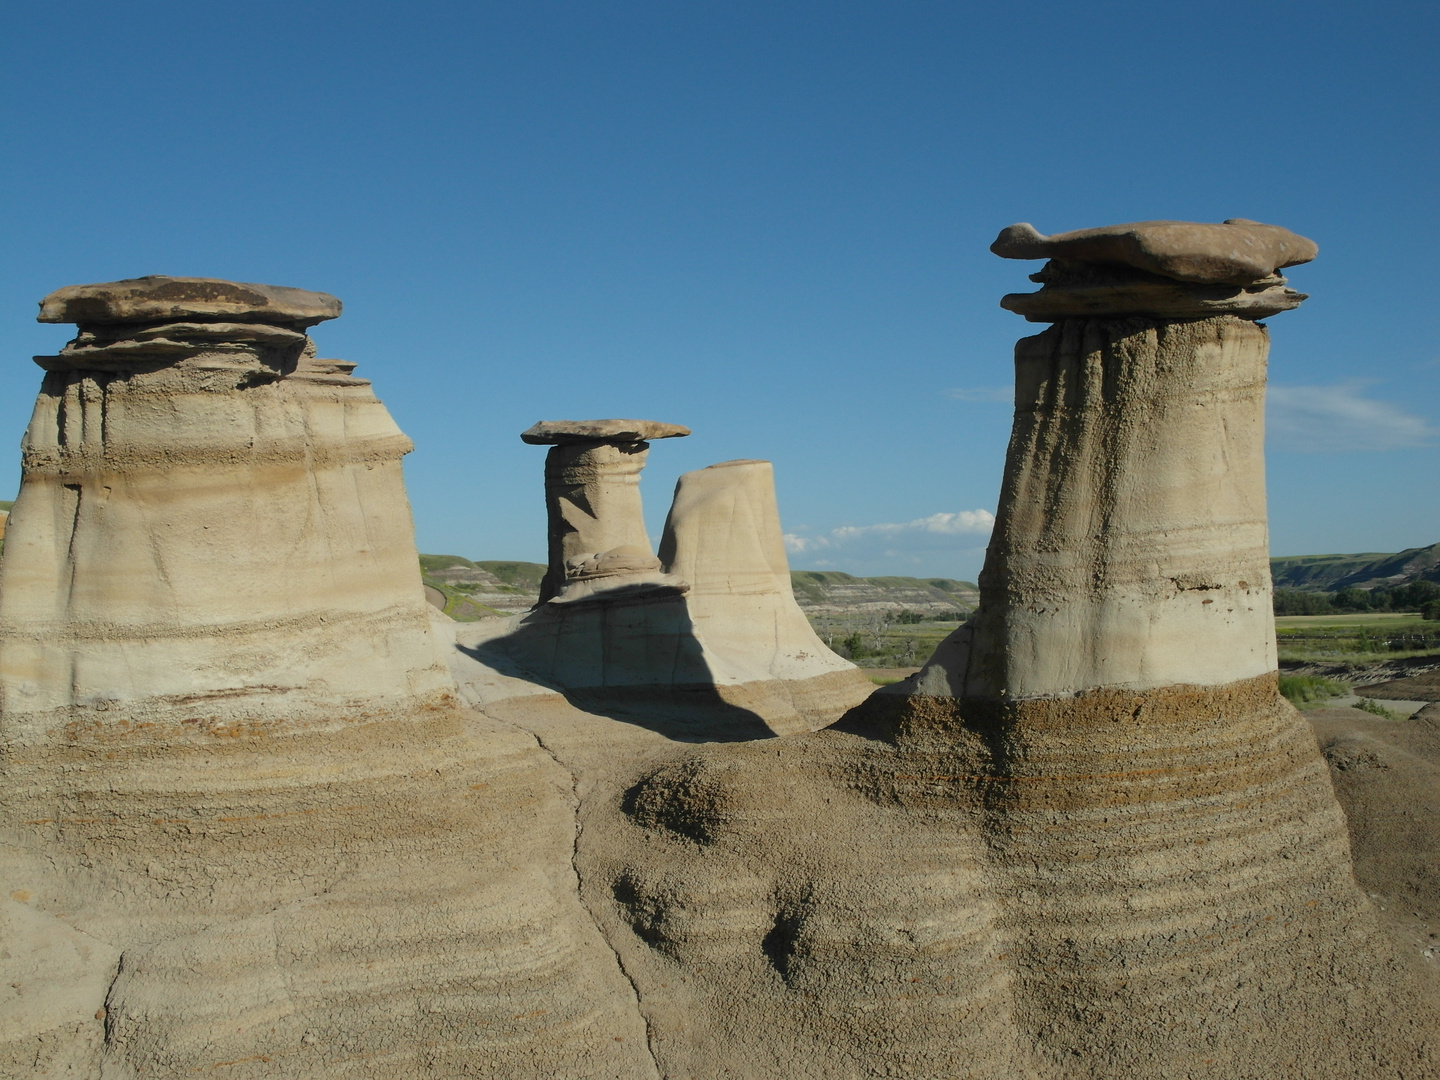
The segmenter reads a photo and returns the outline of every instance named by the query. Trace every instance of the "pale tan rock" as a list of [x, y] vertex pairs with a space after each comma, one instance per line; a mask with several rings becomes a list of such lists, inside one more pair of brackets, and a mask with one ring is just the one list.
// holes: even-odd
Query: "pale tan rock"
[[[461, 684], [484, 683], [497, 668], [524, 675], [601, 707], [677, 712], [694, 714], [700, 727], [786, 734], [827, 725], [869, 694], [872, 685], [856, 668], [824, 647], [793, 600], [769, 462], [737, 461], [686, 474], [678, 483], [659, 558], [652, 556], [639, 512], [638, 472], [644, 455], [613, 444], [551, 449], [546, 474], [552, 529], [552, 574], [556, 572], [555, 535], [561, 531], [560, 550], [623, 536], [622, 525], [645, 541], [568, 554], [559, 566], [564, 585], [531, 612], [500, 625], [464, 630], [458, 638], [480, 664], [456, 669]], [[558, 457], [566, 471], [552, 468]]]
[[[410, 445], [348, 362], [316, 359], [304, 336], [171, 325], [131, 336], [105, 326], [53, 359], [26, 439], [23, 483], [0, 572], [0, 875], [12, 902], [0, 915], [0, 947], [12, 993], [0, 995], [0, 1074], [51, 1076], [429, 1077], [475, 1074], [532, 1078], [655, 1075], [633, 989], [578, 897], [573, 778], [527, 733], [460, 708], [447, 662], [453, 641], [425, 605], [398, 460]], [[123, 340], [176, 342], [185, 348], [126, 365]]]
[[333, 728], [162, 724], [79, 728], [41, 744], [8, 748], [0, 794], [0, 880], [23, 897], [0, 928], [9, 996], [0, 993], [0, 1076], [179, 1076], [221, 1073], [257, 1080], [380, 1076], [405, 1080], [484, 1074], [529, 1079], [655, 1076], [633, 990], [582, 902], [572, 858], [576, 826], [572, 776], [526, 732], [450, 704], [374, 713]]
[[1078, 262], [1118, 263], [1165, 277], [1187, 282], [1247, 284], [1268, 276], [1281, 268], [1311, 261], [1319, 251], [1315, 243], [1284, 228], [1242, 219], [1230, 219], [1221, 224], [1174, 221], [1150, 221], [1080, 230], [1044, 236], [1026, 222], [1004, 228], [990, 248], [993, 253], [1011, 259], [1059, 259]]
[[778, 700], [761, 711], [772, 728], [783, 733], [814, 728], [818, 719], [837, 716], [870, 695], [873, 685], [855, 666], [835, 654], [819, 640], [794, 598], [775, 493], [773, 467], [769, 461], [736, 460], [680, 476], [659, 552], [667, 572], [689, 584], [686, 602], [695, 633], [703, 642], [716, 684], [734, 685], [757, 697], [790, 698], [795, 704], [786, 716]]
[[547, 572], [541, 584], [540, 601], [544, 603], [564, 591], [571, 569], [596, 556], [619, 549], [638, 549], [649, 555], [652, 549], [644, 522], [638, 480], [648, 455], [648, 439], [688, 435], [688, 428], [648, 421], [597, 420], [540, 422], [521, 434], [522, 440], [537, 445], [552, 444], [544, 463], [549, 555]]
[[1195, 1060], [1215, 1062], [1226, 1076], [1402, 1076], [1377, 1062], [1414, 1061], [1420, 1075], [1440, 1065], [1436, 1000], [1407, 968], [1354, 883], [1342, 817], [1308, 726], [1277, 692], [1265, 515], [1262, 424], [1267, 331], [1242, 318], [1189, 320], [1069, 319], [1016, 346], [1017, 408], [995, 529], [982, 573], [980, 610], [913, 679], [877, 694], [867, 708], [900, 750], [892, 797], [945, 807], [983, 801], [988, 850], [1013, 944], [1015, 992], [1028, 1034], [1067, 1077], [1190, 1077]]
[[567, 420], [538, 422], [521, 434], [522, 441], [535, 445], [587, 444], [597, 442], [631, 443], [652, 441], [656, 439], [687, 436], [691, 433], [688, 427], [652, 421], [617, 419], [574, 421]]
[[919, 676], [915, 692], [958, 698], [1016, 699], [1064, 695], [1099, 688], [1142, 690], [1179, 684], [1218, 686], [1276, 670], [1265, 504], [1263, 421], [1267, 330], [1248, 321], [1228, 317], [1175, 323], [1069, 320], [1016, 345], [1016, 416], [997, 519], [981, 577], [981, 609]]
[[101, 324], [163, 322], [194, 320], [272, 324], [300, 329], [341, 315], [341, 301], [328, 294], [287, 287], [225, 281], [218, 279], [151, 275], [139, 278], [98, 284], [71, 286], [57, 290], [41, 300], [38, 322], [55, 323]]
[[[270, 326], [172, 325], [160, 330], [183, 351], [126, 359], [114, 346], [124, 340], [153, 344], [153, 327], [128, 340], [125, 326], [98, 327], [43, 363], [48, 373], [23, 445], [23, 476], [0, 569], [0, 708], [8, 740], [37, 739], [73, 723], [106, 725], [180, 715], [208, 723], [324, 721], [454, 692], [420, 584], [399, 459], [412, 448], [364, 381], [345, 374], [341, 362], [315, 360], [304, 335]], [[217, 288], [204, 295], [234, 307], [251, 287]], [[122, 316], [141, 302], [120, 289]]]

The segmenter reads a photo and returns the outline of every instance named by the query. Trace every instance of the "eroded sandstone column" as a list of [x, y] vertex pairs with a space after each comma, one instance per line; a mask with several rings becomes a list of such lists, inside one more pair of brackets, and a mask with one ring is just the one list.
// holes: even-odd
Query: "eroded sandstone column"
[[340, 314], [340, 301], [321, 292], [211, 280], [157, 276], [60, 290], [43, 300], [40, 321], [79, 323], [79, 334], [59, 355], [36, 358], [46, 375], [23, 445], [23, 477], [0, 564], [0, 707], [9, 738], [24, 738], [68, 721], [183, 715], [182, 719], [294, 718], [341, 708], [373, 710], [446, 692], [453, 687], [432, 634], [418, 576], [412, 526], [399, 463], [412, 446], [350, 363], [317, 359], [305, 328]]
[[668, 573], [689, 583], [686, 602], [696, 635], [704, 642], [714, 679], [734, 703], [750, 703], [781, 734], [808, 729], [836, 717], [871, 693], [871, 683], [854, 665], [836, 655], [820, 641], [794, 598], [775, 491], [773, 464], [764, 460], [735, 460], [686, 473], [679, 480], [658, 553]]
[[557, 596], [585, 563], [614, 552], [608, 563], [625, 572], [659, 570], [644, 523], [639, 481], [652, 439], [689, 436], [689, 428], [651, 421], [608, 419], [604, 420], [539, 422], [521, 434], [522, 440], [533, 445], [551, 445], [545, 464], [545, 486], [548, 528], [548, 571], [541, 584], [540, 603]]
[[980, 613], [940, 649], [917, 683], [923, 694], [1009, 701], [1070, 694], [1102, 687], [1138, 691], [1179, 684], [1215, 686], [1272, 672], [1276, 666], [1265, 507], [1263, 416], [1268, 333], [1254, 320], [1295, 307], [1303, 300], [1274, 270], [1313, 257], [1315, 245], [1283, 229], [1244, 222], [1210, 225], [1160, 222], [1042, 238], [1026, 225], [1005, 230], [993, 250], [1014, 258], [1055, 257], [1033, 278], [1046, 286], [1037, 293], [1006, 296], [1001, 305], [1052, 327], [1017, 344], [1015, 418], [995, 528], [982, 575]]
[[424, 602], [400, 462], [411, 445], [349, 363], [316, 359], [304, 329], [341, 311], [325, 294], [200, 279], [149, 278], [59, 291], [45, 301], [41, 319], [81, 323], [76, 341], [40, 363], [48, 372], [25, 443], [24, 478], [0, 568], [0, 930], [8, 987], [0, 1005], [0, 1075], [180, 1076], [231, 1068], [256, 1076], [459, 1076], [483, 1067], [497, 1077], [652, 1076], [632, 988], [577, 897], [571, 775], [528, 734], [460, 708]]
[[981, 608], [900, 694], [894, 740], [930, 761], [932, 782], [948, 778], [976, 795], [1014, 949], [1017, 1013], [1030, 1036], [1068, 1077], [1192, 1077], [1198, 1061], [1232, 1075], [1379, 1076], [1376, 1060], [1433, 1062], [1436, 1049], [1396, 1008], [1434, 1015], [1395, 967], [1394, 952], [1353, 880], [1345, 823], [1308, 723], [1278, 694], [1266, 541], [1262, 416], [1268, 331], [1256, 322], [1302, 302], [1275, 271], [1315, 256], [1313, 243], [1277, 227], [1236, 220], [1219, 226], [1155, 221], [1041, 238], [1029, 225], [1005, 229], [991, 250], [1005, 257], [1051, 259], [1035, 277], [1041, 291], [1005, 297], [1003, 307], [1052, 326], [1016, 348], [1016, 411], [994, 534], [981, 576]]

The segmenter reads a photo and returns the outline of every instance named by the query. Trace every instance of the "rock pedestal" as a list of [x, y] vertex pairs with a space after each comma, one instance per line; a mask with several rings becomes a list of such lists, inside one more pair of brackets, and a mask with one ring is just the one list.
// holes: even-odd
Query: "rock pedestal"
[[[1303, 301], [1273, 271], [1314, 256], [1314, 244], [1278, 227], [1234, 220], [1221, 225], [1151, 222], [1042, 237], [1026, 224], [1006, 228], [992, 249], [1010, 258], [1055, 257], [1034, 279], [1046, 286], [1036, 293], [1007, 296], [1002, 304], [1052, 328], [1016, 345], [1016, 410], [995, 528], [982, 572], [980, 609], [905, 690], [931, 696], [1011, 702], [1107, 688], [1140, 691], [1181, 684], [1211, 686], [1270, 675], [1276, 667], [1264, 485], [1263, 420], [1268, 331], [1253, 320]], [[1263, 312], [1257, 310], [1255, 288], [1275, 295]]]
[[[1071, 1060], [1070, 1075], [1181, 1076], [1198, 1059], [1226, 1063], [1227, 1075], [1259, 1075], [1286, 1066], [1306, 1075], [1371, 1075], [1357, 1059], [1419, 1052], [1394, 1017], [1389, 991], [1352, 990], [1340, 1008], [1329, 997], [1334, 980], [1369, 988], [1386, 982], [1389, 950], [1351, 876], [1345, 825], [1309, 727], [1277, 691], [1263, 468], [1263, 406], [1268, 334], [1255, 320], [1301, 303], [1275, 270], [1313, 257], [1314, 244], [1276, 227], [1235, 220], [1219, 226], [1153, 221], [1044, 238], [1027, 225], [1007, 228], [991, 250], [1010, 258], [1050, 257], [1036, 293], [1006, 296], [1002, 306], [1053, 326], [1016, 347], [1016, 409], [995, 529], [980, 579], [980, 608], [916, 676], [875, 701], [902, 701], [895, 739], [980, 782], [992, 862], [1001, 876], [1005, 926], [1014, 936], [1018, 1001], [1051, 1060]], [[1310, 1047], [1344, 1029], [1357, 1058], [1327, 1062]]]
[[78, 321], [79, 334], [59, 355], [36, 358], [46, 375], [23, 445], [23, 477], [0, 564], [0, 706], [8, 738], [28, 738], [69, 723], [132, 721], [223, 723], [380, 709], [452, 690], [421, 590], [400, 460], [412, 447], [350, 363], [318, 359], [304, 328], [340, 313], [340, 301], [321, 293], [200, 279], [152, 277], [60, 290], [43, 301], [41, 321]]
[[339, 313], [339, 302], [323, 294], [198, 279], [151, 278], [60, 291], [46, 300], [41, 318], [80, 321], [80, 334], [59, 356], [39, 358], [47, 374], [24, 445], [24, 475], [0, 567], [0, 955], [9, 957], [0, 1009], [0, 1075], [316, 1077], [565, 1076], [584, 1070], [612, 1076], [646, 1075], [645, 1033], [628, 983], [576, 896], [569, 775], [525, 733], [461, 710], [424, 601], [400, 461], [411, 445], [349, 363], [316, 359], [304, 327]]
[[522, 441], [536, 445], [552, 445], [545, 462], [545, 487], [548, 529], [548, 569], [540, 590], [541, 604], [560, 594], [572, 578], [594, 577], [601, 573], [600, 560], [614, 551], [603, 568], [608, 574], [639, 573], [659, 569], [644, 523], [639, 481], [652, 439], [688, 436], [689, 428], [650, 421], [600, 420], [539, 422], [521, 434]]
[[681, 476], [658, 557], [652, 554], [641, 516], [638, 479], [649, 439], [688, 434], [688, 429], [645, 421], [600, 420], [539, 423], [521, 435], [530, 444], [554, 443], [545, 463], [551, 558], [539, 606], [507, 624], [466, 631], [479, 656], [505, 666], [497, 651], [528, 677], [585, 699], [586, 706], [667, 710], [666, 723], [757, 734], [810, 730], [833, 721], [871, 692], [870, 681], [820, 642], [794, 600], [780, 531], [771, 464], [757, 461], [728, 462]]

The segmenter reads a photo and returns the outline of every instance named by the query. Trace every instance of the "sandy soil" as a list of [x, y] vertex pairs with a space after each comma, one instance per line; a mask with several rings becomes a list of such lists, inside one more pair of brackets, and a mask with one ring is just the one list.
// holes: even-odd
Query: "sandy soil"
[[1356, 877], [1407, 951], [1431, 970], [1440, 985], [1440, 704], [1430, 704], [1409, 720], [1388, 720], [1350, 707], [1329, 707], [1306, 712], [1330, 768], [1335, 789], [1347, 817]]

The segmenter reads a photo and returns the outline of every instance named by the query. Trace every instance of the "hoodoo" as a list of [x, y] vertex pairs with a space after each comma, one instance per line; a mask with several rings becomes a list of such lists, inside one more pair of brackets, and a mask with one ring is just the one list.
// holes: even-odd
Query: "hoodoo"
[[[651, 439], [687, 435], [689, 428], [649, 421], [610, 419], [537, 423], [520, 435], [527, 444], [552, 444], [544, 467], [550, 559], [538, 606], [506, 623], [463, 630], [459, 637], [477, 659], [505, 657], [526, 675], [597, 706], [667, 710], [666, 724], [696, 730], [782, 734], [823, 727], [867, 696], [872, 687], [860, 672], [821, 643], [794, 600], [781, 534], [771, 464], [759, 461], [727, 462], [681, 476], [657, 558], [643, 523], [638, 482]], [[461, 662], [456, 673], [463, 683], [478, 676]]]
[[1035, 293], [1007, 296], [1002, 306], [1052, 326], [1016, 346], [1015, 416], [994, 532], [980, 579], [981, 607], [917, 676], [874, 701], [898, 703], [896, 741], [956, 757], [982, 784], [991, 860], [1001, 875], [1004, 922], [1014, 936], [1018, 997], [1048, 1058], [1068, 1061], [1069, 1075], [1182, 1076], [1198, 1061], [1215, 1062], [1220, 1075], [1370, 1076], [1372, 1060], [1434, 1061], [1435, 1047], [1418, 1036], [1396, 1004], [1410, 993], [1351, 873], [1345, 824], [1309, 726], [1277, 692], [1263, 466], [1263, 410], [1268, 329], [1254, 321], [1302, 302], [1275, 271], [1314, 257], [1313, 243], [1274, 226], [1234, 219], [1220, 225], [1148, 222], [1043, 237], [1024, 224], [1004, 230], [991, 250], [1011, 258], [1048, 258]]
[[58, 290], [41, 302], [41, 322], [79, 322], [79, 334], [58, 355], [35, 358], [46, 374], [23, 446], [23, 476], [0, 569], [0, 702], [9, 738], [25, 738], [68, 723], [133, 721], [231, 723], [350, 710], [366, 712], [454, 691], [422, 597], [400, 459], [413, 448], [350, 362], [319, 359], [305, 328], [340, 314], [340, 301], [322, 292], [203, 279], [155, 276]]
[[317, 359], [304, 329], [341, 311], [327, 294], [202, 279], [153, 277], [63, 290], [45, 299], [42, 320], [80, 322], [80, 334], [57, 356], [39, 358], [47, 373], [24, 446], [23, 480], [0, 563], [0, 941], [8, 988], [0, 996], [0, 1076], [321, 1077], [543, 1076], [644, 1074], [648, 1059], [632, 991], [575, 895], [568, 776], [525, 733], [462, 710], [423, 595], [399, 460], [412, 446], [350, 363]]
[[548, 530], [549, 564], [540, 592], [541, 604], [554, 597], [578, 580], [639, 574], [659, 570], [644, 523], [639, 483], [651, 440], [688, 436], [691, 430], [682, 426], [649, 421], [609, 419], [605, 420], [539, 422], [521, 434], [522, 441], [534, 445], [551, 445], [545, 461], [545, 487]]
[[584, 866], [608, 880], [634, 936], [612, 933], [676, 1075], [794, 1076], [784, 1048], [797, 1047], [815, 1076], [887, 1075], [1076, 1078], [1416, 1078], [1440, 1070], [1434, 991], [1384, 931], [1353, 878], [1344, 821], [1310, 727], [1277, 692], [1263, 485], [1262, 427], [1267, 331], [1254, 320], [1302, 301], [1274, 271], [1314, 255], [1313, 244], [1280, 228], [1236, 221], [1214, 226], [1148, 222], [1046, 238], [1024, 225], [1005, 230], [995, 247], [1001, 254], [1051, 258], [1038, 293], [1005, 299], [1005, 307], [1055, 325], [1016, 347], [1016, 415], [977, 613], [914, 679], [878, 692], [835, 727], [769, 745], [711, 746], [645, 770], [609, 821], [596, 809]]

